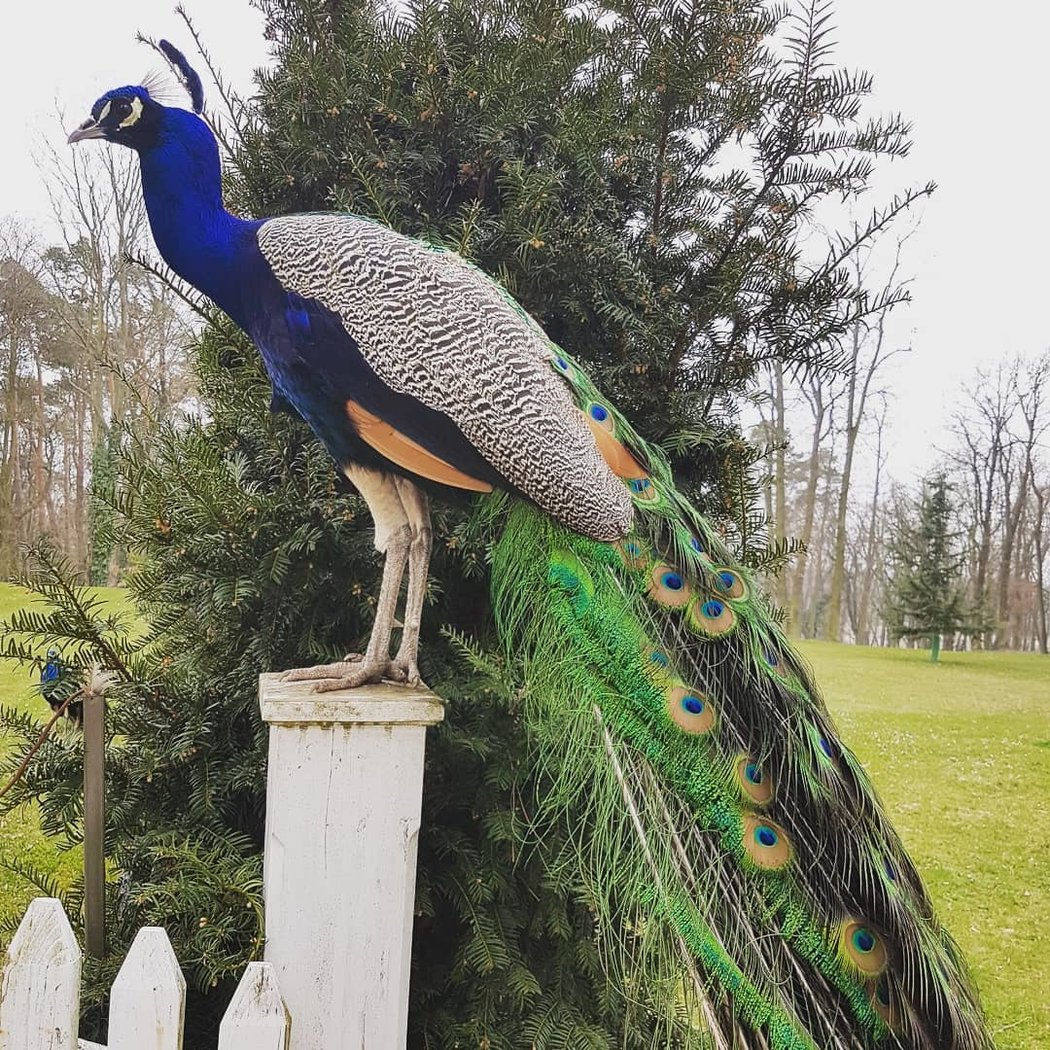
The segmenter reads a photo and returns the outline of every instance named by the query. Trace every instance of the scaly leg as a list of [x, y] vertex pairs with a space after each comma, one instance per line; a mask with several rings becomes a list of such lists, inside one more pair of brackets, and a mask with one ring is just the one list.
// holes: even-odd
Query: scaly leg
[[408, 583], [402, 637], [398, 652], [392, 662], [403, 673], [405, 682], [418, 686], [421, 682], [417, 661], [419, 636], [432, 544], [432, 532], [428, 498], [426, 494], [406, 479], [397, 478], [396, 482], [402, 505], [412, 530], [412, 538], [408, 553]]
[[290, 670], [282, 676], [285, 681], [316, 681], [315, 691], [321, 692], [353, 688], [388, 676], [398, 678], [404, 674], [389, 658], [389, 647], [398, 595], [412, 540], [412, 529], [393, 476], [354, 466], [346, 467], [346, 473], [368, 505], [375, 524], [375, 547], [386, 556], [372, 633], [364, 656], [359, 659]]

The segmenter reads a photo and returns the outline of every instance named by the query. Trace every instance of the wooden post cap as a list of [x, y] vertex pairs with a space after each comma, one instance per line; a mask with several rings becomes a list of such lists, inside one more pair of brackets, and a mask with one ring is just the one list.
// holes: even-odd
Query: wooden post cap
[[354, 689], [317, 693], [311, 681], [286, 682], [281, 679], [280, 673], [267, 673], [259, 677], [259, 700], [263, 720], [272, 725], [346, 724], [397, 725], [433, 725], [444, 719], [444, 702], [424, 686], [415, 687], [391, 683], [368, 684]]

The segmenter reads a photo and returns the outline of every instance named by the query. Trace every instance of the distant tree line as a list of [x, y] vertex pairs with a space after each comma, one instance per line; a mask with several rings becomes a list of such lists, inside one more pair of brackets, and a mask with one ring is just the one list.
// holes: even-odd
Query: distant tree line
[[144, 250], [148, 235], [134, 157], [115, 150], [85, 154], [67, 165], [54, 158], [44, 171], [61, 236], [58, 243], [43, 242], [27, 227], [9, 220], [0, 225], [0, 580], [19, 573], [19, 546], [47, 534], [94, 583], [117, 583], [121, 572], [120, 553], [101, 540], [99, 516], [107, 515], [104, 505], [91, 501], [91, 483], [103, 490], [112, 482], [120, 426], [138, 421], [168, 419], [186, 407], [191, 384], [185, 351], [189, 330], [186, 307], [161, 279], [132, 260]]
[[[856, 327], [854, 367], [837, 376], [814, 370], [796, 375], [786, 397], [777, 395], [776, 376], [771, 381], [762, 436], [782, 444], [770, 457], [766, 506], [782, 508], [776, 528], [799, 538], [808, 548], [773, 585], [796, 634], [873, 644], [891, 644], [901, 637], [902, 562], [892, 556], [905, 522], [917, 520], [929, 487], [944, 478], [948, 533], [954, 535], [959, 557], [953, 576], [965, 608], [964, 629], [946, 632], [945, 645], [1047, 651], [1050, 593], [1050, 353], [1008, 356], [990, 368], [978, 369], [962, 389], [949, 423], [949, 437], [928, 479], [906, 484], [886, 476], [885, 451], [891, 408], [878, 375], [879, 366], [898, 349], [886, 346], [884, 324]], [[863, 483], [857, 482], [859, 456], [861, 461]], [[928, 644], [920, 631], [913, 643]]]

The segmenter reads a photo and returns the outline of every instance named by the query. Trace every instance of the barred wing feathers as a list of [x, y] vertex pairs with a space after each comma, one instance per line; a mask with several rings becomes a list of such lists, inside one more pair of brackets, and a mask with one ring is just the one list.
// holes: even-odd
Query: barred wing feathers
[[335, 312], [374, 372], [389, 387], [450, 418], [479, 453], [517, 489], [561, 521], [594, 538], [615, 539], [630, 529], [632, 514], [630, 499], [599, 453], [594, 440], [564, 384], [551, 369], [552, 348], [539, 328], [488, 278], [453, 253], [440, 251], [369, 221], [349, 215], [311, 214], [269, 220], [258, 230], [259, 249], [284, 288]]

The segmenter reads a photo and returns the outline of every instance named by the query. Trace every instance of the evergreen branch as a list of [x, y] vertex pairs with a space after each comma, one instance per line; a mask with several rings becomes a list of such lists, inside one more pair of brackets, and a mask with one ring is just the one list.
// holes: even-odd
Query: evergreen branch
[[85, 686], [77, 690], [65, 699], [53, 713], [13, 774], [0, 790], [0, 799], [21, 780], [35, 755], [43, 745], [54, 726], [65, 713], [69, 706], [73, 701], [87, 693], [89, 687]]
[[126, 261], [137, 266], [158, 280], [204, 321], [209, 324], [214, 323], [215, 311], [208, 308], [206, 298], [177, 276], [168, 267], [155, 264], [144, 255], [128, 253], [124, 257]]
[[[78, 625], [84, 632], [82, 636], [96, 651], [104, 656], [107, 669], [116, 672], [126, 681], [130, 682], [133, 676], [122, 658], [100, 631], [95, 621], [88, 613], [79, 591], [70, 581], [69, 565], [47, 543], [25, 546], [25, 554], [41, 566], [51, 582], [50, 586], [66, 600], [64, 608], [76, 611]], [[33, 587], [32, 580], [27, 585]]]

